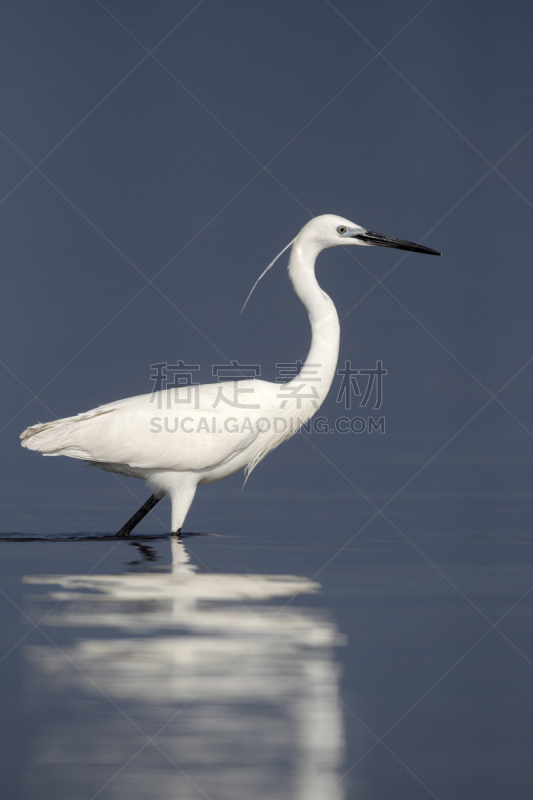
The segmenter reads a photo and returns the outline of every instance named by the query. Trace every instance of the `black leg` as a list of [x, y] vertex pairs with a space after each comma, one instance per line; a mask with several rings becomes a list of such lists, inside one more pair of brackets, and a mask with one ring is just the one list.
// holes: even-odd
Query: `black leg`
[[116, 536], [120, 538], [127, 538], [133, 529], [150, 511], [159, 501], [162, 498], [153, 494], [146, 502], [126, 523], [119, 531]]

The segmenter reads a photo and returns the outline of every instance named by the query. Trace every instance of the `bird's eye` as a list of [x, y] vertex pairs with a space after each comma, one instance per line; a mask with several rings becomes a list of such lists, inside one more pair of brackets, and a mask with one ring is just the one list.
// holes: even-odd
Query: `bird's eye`
[[346, 233], [346, 229], [347, 230], [345, 226], [340, 226], [338, 227], [337, 228], [337, 232], [340, 234], [342, 234]]

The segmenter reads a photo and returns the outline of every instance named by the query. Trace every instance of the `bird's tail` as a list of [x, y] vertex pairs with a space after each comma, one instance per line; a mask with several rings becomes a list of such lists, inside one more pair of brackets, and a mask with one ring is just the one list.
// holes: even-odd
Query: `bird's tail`
[[21, 445], [31, 450], [38, 451], [44, 455], [53, 456], [63, 455], [77, 458], [86, 459], [90, 457], [79, 440], [80, 423], [109, 412], [115, 409], [106, 409], [96, 412], [92, 412], [31, 426], [21, 433]]

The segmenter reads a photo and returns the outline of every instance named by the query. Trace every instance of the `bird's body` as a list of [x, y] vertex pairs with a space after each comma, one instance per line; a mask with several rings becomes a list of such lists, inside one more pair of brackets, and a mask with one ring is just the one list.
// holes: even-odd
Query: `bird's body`
[[432, 253], [428, 248], [378, 235], [334, 215], [325, 215], [311, 220], [294, 240], [289, 265], [289, 275], [296, 293], [308, 311], [312, 330], [311, 348], [299, 374], [285, 384], [271, 383], [257, 379], [174, 388], [117, 401], [76, 416], [32, 426], [21, 434], [23, 446], [50, 455], [65, 455], [85, 460], [105, 470], [143, 479], [153, 487], [156, 499], [168, 493], [172, 502], [172, 532], [180, 531], [198, 485], [218, 481], [244, 468], [250, 471], [264, 456], [292, 434], [314, 414], [326, 397], [336, 370], [340, 334], [338, 317], [333, 302], [320, 288], [314, 273], [315, 259], [323, 248], [340, 244], [373, 244]]

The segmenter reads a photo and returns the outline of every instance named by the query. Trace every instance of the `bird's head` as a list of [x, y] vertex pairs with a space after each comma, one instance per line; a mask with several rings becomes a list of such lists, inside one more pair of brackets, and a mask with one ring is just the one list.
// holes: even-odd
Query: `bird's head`
[[312, 219], [301, 230], [297, 240], [311, 244], [319, 251], [326, 248], [342, 245], [380, 246], [433, 255], [441, 255], [439, 252], [419, 244], [378, 234], [337, 215], [326, 214]]
[[434, 255], [441, 255], [439, 252], [419, 244], [393, 238], [373, 232], [339, 216], [327, 214], [312, 219], [302, 228], [300, 232], [276, 257], [266, 268], [256, 281], [244, 304], [242, 311], [246, 305], [257, 284], [278, 259], [289, 247], [293, 246], [294, 250], [302, 256], [306, 256], [314, 261], [319, 252], [327, 248], [342, 245], [381, 246]]

